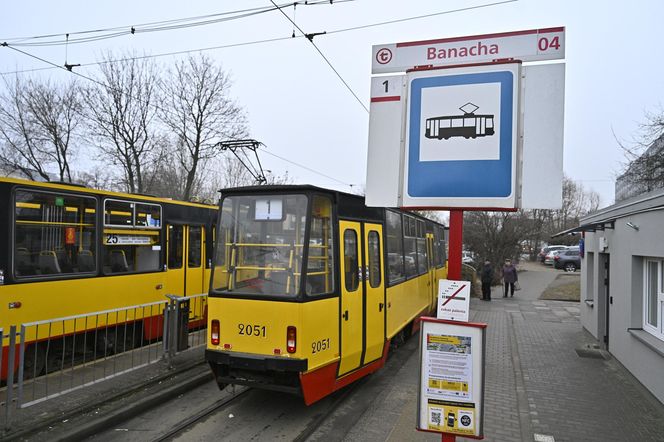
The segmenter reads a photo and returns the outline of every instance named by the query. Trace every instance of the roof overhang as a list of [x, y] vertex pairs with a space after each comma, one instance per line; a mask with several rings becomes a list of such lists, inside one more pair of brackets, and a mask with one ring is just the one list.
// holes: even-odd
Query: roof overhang
[[612, 219], [603, 221], [585, 224], [569, 229], [559, 232], [551, 236], [551, 238], [554, 238], [567, 235], [572, 235], [576, 233], [589, 231], [593, 232], [598, 231], [603, 231], [607, 229], [614, 229], [615, 223], [615, 219]]

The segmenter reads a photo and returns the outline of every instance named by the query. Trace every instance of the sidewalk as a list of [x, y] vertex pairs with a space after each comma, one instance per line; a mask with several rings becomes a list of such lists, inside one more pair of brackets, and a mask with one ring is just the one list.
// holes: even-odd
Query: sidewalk
[[[540, 301], [539, 296], [560, 272], [537, 264], [526, 264], [519, 277], [522, 288], [513, 298], [502, 298], [501, 286], [493, 289], [491, 302], [471, 299], [471, 321], [488, 323], [487, 339], [484, 434], [487, 441], [661, 441], [664, 434], [664, 406], [651, 395], [608, 353], [594, 349], [595, 339], [580, 326], [578, 302]], [[399, 382], [375, 399], [376, 406], [365, 413], [345, 439], [351, 441], [440, 441], [442, 436], [415, 431], [419, 360], [416, 352], [398, 373]], [[458, 441], [470, 440], [458, 437]]]

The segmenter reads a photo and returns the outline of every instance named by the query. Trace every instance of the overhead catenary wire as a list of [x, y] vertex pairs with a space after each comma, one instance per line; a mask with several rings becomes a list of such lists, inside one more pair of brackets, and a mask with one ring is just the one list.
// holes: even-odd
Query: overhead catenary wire
[[303, 31], [273, 0], [269, 0], [281, 13], [286, 19], [290, 21], [301, 34], [301, 35], [306, 37], [324, 60], [337, 76], [343, 84], [367, 113], [369, 113], [369, 110], [359, 97], [354, 91], [329, 60], [317, 46], [314, 41], [313, 34], [308, 34]]
[[[330, 4], [329, 0], [311, 0], [313, 1], [284, 3], [278, 6], [269, 6], [216, 13], [198, 16], [144, 23], [63, 33], [57, 33], [25, 37], [0, 38], [0, 40], [11, 44], [16, 47], [35, 46], [50, 46], [67, 44], [67, 36], [69, 36], [68, 44], [92, 42], [129, 35], [152, 32], [168, 31], [208, 25], [241, 19], [270, 12], [280, 7], [288, 7], [299, 4], [306, 6], [314, 6]], [[351, 2], [357, 0], [337, 0], [333, 3], [342, 3]], [[45, 40], [57, 37], [57, 40]]]
[[[306, 35], [297, 35], [294, 37], [279, 37], [257, 40], [214, 46], [182, 50], [132, 57], [127, 57], [115, 59], [84, 63], [79, 64], [82, 67], [87, 67], [122, 61], [155, 58], [199, 52], [262, 44], [294, 39], [295, 38], [306, 38]], [[450, 10], [440, 11], [432, 13], [421, 15], [386, 21], [367, 24], [358, 26], [331, 30], [320, 36], [330, 35], [360, 30], [375, 27], [428, 18], [448, 14], [455, 13], [501, 5], [518, 1], [519, 0], [506, 0], [503, 1]], [[4, 72], [0, 72], [2, 76], [56, 69], [60, 66], [52, 66], [50, 67], [24, 69]], [[334, 2], [339, 2], [344, 0], [337, 0]]]
[[277, 158], [281, 160], [289, 163], [316, 174], [329, 179], [337, 183], [341, 184], [345, 186], [354, 187], [355, 184], [348, 183], [340, 180], [331, 176], [315, 170], [309, 167], [293, 161], [269, 151], [263, 149], [263, 152], [269, 155]]

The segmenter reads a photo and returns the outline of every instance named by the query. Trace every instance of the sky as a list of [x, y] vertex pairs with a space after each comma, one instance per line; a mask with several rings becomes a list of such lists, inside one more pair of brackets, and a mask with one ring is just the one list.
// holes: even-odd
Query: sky
[[[359, 99], [355, 98], [307, 39], [290, 37], [295, 27], [278, 11], [200, 27], [130, 35], [79, 44], [17, 47], [21, 50], [59, 65], [93, 63], [109, 50], [119, 56], [128, 51], [151, 55], [226, 46], [203, 51], [232, 75], [231, 96], [246, 110], [251, 137], [268, 146], [260, 155], [264, 168], [279, 176], [287, 171], [297, 182], [356, 192], [365, 188], [368, 126], [369, 95], [372, 45], [562, 26], [566, 27], [566, 55], [564, 173], [585, 187], [599, 192], [603, 207], [614, 202], [614, 181], [625, 159], [617, 140], [628, 143], [639, 135], [639, 124], [644, 123], [646, 113], [661, 110], [664, 88], [661, 25], [664, 1], [551, 1], [527, 0], [443, 1], [353, 0], [292, 7], [283, 9], [305, 33], [328, 32], [314, 38], [314, 42]], [[15, 38], [120, 27], [127, 29], [136, 24], [271, 6], [270, 1], [237, 0], [185, 2], [168, 0], [95, 2], [62, 0], [58, 2], [27, 0], [5, 4], [0, 19], [0, 42], [15, 42]], [[45, 63], [6, 47], [0, 47], [0, 73], [12, 75], [14, 71], [50, 67]], [[70, 74], [61, 70], [47, 69], [18, 74], [64, 82]], [[334, 31], [425, 15], [430, 17], [341, 32]], [[161, 66], [171, 65], [188, 54], [156, 57]], [[95, 75], [96, 66], [74, 68], [83, 75]], [[236, 44], [283, 38], [283, 40], [247, 45]]]

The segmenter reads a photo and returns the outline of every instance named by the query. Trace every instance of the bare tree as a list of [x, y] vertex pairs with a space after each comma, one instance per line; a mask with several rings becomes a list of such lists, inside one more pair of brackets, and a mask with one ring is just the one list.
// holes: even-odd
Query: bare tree
[[164, 101], [164, 107], [160, 115], [164, 122], [176, 136], [175, 158], [178, 166], [186, 172], [181, 198], [188, 201], [195, 192], [196, 187], [200, 186], [203, 173], [207, 162], [219, 153], [218, 144], [221, 140], [243, 138], [246, 133], [246, 122], [242, 109], [228, 96], [231, 84], [228, 75], [204, 55], [190, 57], [177, 63], [169, 70], [167, 78], [160, 84]]
[[13, 81], [5, 80], [5, 92], [0, 97], [0, 138], [3, 142], [3, 146], [0, 150], [0, 161], [5, 171], [9, 173], [18, 171], [30, 179], [52, 180], [48, 169], [52, 166], [57, 168], [56, 176], [59, 181], [72, 182], [70, 163], [74, 154], [73, 139], [76, 135], [77, 128], [82, 118], [81, 113], [80, 91], [77, 82], [71, 82], [64, 86], [57, 86], [49, 82], [23, 81], [17, 76]]
[[[633, 196], [633, 194], [642, 193], [664, 187], [664, 109], [660, 107], [656, 112], [647, 112], [645, 116], [646, 121], [639, 126], [639, 133], [633, 140], [626, 142], [618, 140], [626, 160], [623, 166], [623, 170], [618, 180], [629, 184], [630, 190], [625, 197]], [[617, 200], [620, 195], [616, 195]]]
[[506, 258], [519, 258], [521, 249], [521, 242], [529, 233], [527, 229], [529, 225], [525, 212], [521, 211], [515, 213], [501, 212], [472, 211], [464, 214], [464, 243], [467, 248], [475, 253], [481, 260], [488, 259], [496, 265]]
[[[522, 210], [511, 213], [469, 212], [464, 215], [464, 243], [467, 248], [482, 258], [489, 258], [495, 263], [507, 258], [519, 258], [523, 252], [529, 252], [531, 260], [535, 258], [543, 242], [549, 242], [553, 234], [578, 226], [582, 216], [599, 208], [600, 200], [597, 192], [586, 190], [583, 186], [567, 177], [563, 178], [563, 201], [561, 209], [556, 210], [544, 209]], [[558, 237], [555, 242], [569, 245], [578, 243], [578, 237], [570, 236]]]
[[82, 106], [79, 85], [73, 81], [59, 88], [49, 83], [40, 83], [30, 82], [31, 87], [27, 91], [26, 99], [29, 113], [34, 120], [36, 128], [35, 140], [43, 146], [43, 150], [50, 163], [57, 165], [59, 181], [72, 182], [72, 175], [70, 167], [70, 162], [75, 155], [73, 142], [78, 127], [82, 120]]
[[89, 131], [97, 142], [106, 160], [111, 164], [121, 168], [123, 190], [134, 193], [144, 193], [149, 186], [150, 175], [149, 170], [159, 156], [163, 141], [156, 133], [158, 97], [156, 68], [153, 62], [148, 59], [139, 59], [127, 57], [119, 61], [112, 61], [112, 54], [108, 53], [103, 59], [99, 81], [86, 89], [84, 95], [88, 120]]

